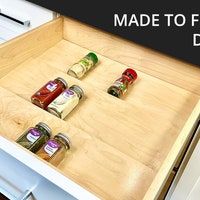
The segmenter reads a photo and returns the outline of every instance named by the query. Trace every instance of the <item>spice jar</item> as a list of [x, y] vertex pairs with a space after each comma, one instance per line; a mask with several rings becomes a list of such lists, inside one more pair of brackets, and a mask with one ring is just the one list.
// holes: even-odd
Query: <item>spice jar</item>
[[129, 68], [125, 70], [120, 78], [116, 80], [112, 86], [107, 90], [108, 93], [114, 96], [119, 98], [126, 93], [129, 85], [133, 84], [133, 82], [137, 79], [137, 75], [136, 71], [130, 68]]
[[82, 89], [78, 86], [76, 85], [74, 85], [67, 89], [60, 95], [50, 104], [49, 105], [47, 109], [48, 111], [49, 112], [53, 114], [62, 119], [64, 119], [78, 104], [80, 100], [84, 95], [84, 93]]
[[46, 142], [51, 136], [51, 128], [50, 130], [49, 126], [42, 122], [40, 122], [34, 127], [29, 128], [25, 133], [16, 140], [16, 142], [24, 147], [34, 153], [40, 149]]
[[98, 57], [93, 53], [91, 52], [88, 54], [77, 63], [76, 63], [69, 69], [67, 73], [72, 76], [76, 78], [80, 78], [84, 76], [84, 73], [85, 75], [87, 71], [88, 72], [91, 68], [95, 66], [98, 61]]
[[41, 108], [46, 110], [47, 106], [57, 97], [65, 90], [68, 86], [65, 80], [59, 77], [54, 80], [55, 81], [50, 81], [46, 84], [34, 94], [31, 98], [32, 103], [40, 107]]
[[47, 141], [43, 146], [36, 154], [43, 159], [47, 161], [56, 166], [64, 159], [66, 151], [70, 149], [70, 142], [69, 138], [65, 135], [61, 133], [58, 133], [54, 138]]

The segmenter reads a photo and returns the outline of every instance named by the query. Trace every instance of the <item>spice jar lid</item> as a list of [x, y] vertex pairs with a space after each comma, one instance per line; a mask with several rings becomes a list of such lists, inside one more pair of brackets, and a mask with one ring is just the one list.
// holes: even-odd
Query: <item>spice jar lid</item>
[[65, 88], [68, 88], [68, 84], [67, 83], [63, 78], [59, 77], [57, 77], [56, 80], [58, 80], [63, 83], [63, 84]]
[[51, 129], [48, 125], [42, 122], [40, 122], [35, 126], [39, 126], [43, 128], [47, 131], [48, 136], [51, 137], [52, 130]]
[[65, 144], [68, 148], [69, 149], [70, 149], [71, 143], [70, 139], [69, 138], [69, 137], [62, 133], [58, 133], [55, 137], [55, 138], [58, 137], [62, 138], [64, 140]]
[[72, 85], [69, 89], [73, 90], [78, 96], [80, 100], [84, 95], [84, 92], [81, 87], [80, 87], [77, 85]]
[[127, 68], [123, 73], [122, 75], [125, 76], [126, 76], [126, 77], [130, 83], [131, 84], [136, 80], [138, 76], [135, 70], [131, 69], [132, 68]]
[[92, 52], [91, 52], [87, 54], [87, 58], [88, 57], [96, 64], [98, 62], [98, 58], [96, 54]]

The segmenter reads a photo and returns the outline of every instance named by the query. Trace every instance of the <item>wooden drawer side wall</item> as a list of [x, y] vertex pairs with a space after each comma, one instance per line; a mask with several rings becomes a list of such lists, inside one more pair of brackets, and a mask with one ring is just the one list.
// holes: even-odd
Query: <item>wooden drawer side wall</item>
[[184, 126], [182, 130], [174, 144], [162, 165], [155, 178], [148, 190], [144, 198], [144, 200], [151, 200], [156, 199], [159, 195], [173, 168], [183, 149], [187, 141], [191, 134], [193, 134], [195, 128], [200, 118], [200, 100], [197, 105], [195, 107], [192, 113], [187, 121]]
[[32, 57], [39, 55], [49, 48], [51, 47], [61, 40], [63, 35], [63, 19], [59, 18], [40, 27], [23, 35], [4, 44], [0, 45], [0, 78], [4, 76], [24, 61]]
[[104, 32], [69, 18], [64, 18], [64, 26], [63, 33], [64, 39], [70, 41], [88, 49], [98, 52], [98, 53], [118, 62], [125, 64], [143, 72], [180, 87], [199, 95], [200, 95], [200, 68], [196, 66], [182, 62], [178, 60], [162, 54], [129, 41], [125, 40], [113, 35]]

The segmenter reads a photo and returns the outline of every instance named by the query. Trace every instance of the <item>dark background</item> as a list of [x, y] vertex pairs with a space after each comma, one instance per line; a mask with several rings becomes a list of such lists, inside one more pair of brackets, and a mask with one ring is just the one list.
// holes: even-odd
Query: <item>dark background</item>
[[[56, 0], [27, 0], [60, 13], [61, 14], [78, 20], [106, 31], [117, 35], [140, 44], [162, 52], [169, 55], [180, 59], [200, 66], [200, 47], [193, 47], [193, 34], [195, 33], [200, 34], [200, 23], [193, 27], [191, 27], [191, 14], [200, 14], [200, 3], [195, 4], [193, 1], [187, 1], [188, 5], [184, 4], [184, 1], [173, 1], [172, 5], [168, 0], [167, 2], [161, 1], [157, 2], [149, 1], [143, 1], [119, 0], [106, 0], [108, 1], [100, 0], [96, 1]], [[154, 14], [160, 14], [160, 27], [114, 27], [113, 22], [113, 17], [114, 13], [121, 14], [125, 13], [130, 14]], [[178, 27], [174, 26], [170, 27], [166, 27], [166, 20], [163, 24], [165, 18], [161, 16], [166, 13], [178, 14], [180, 13], [185, 15], [187, 19], [186, 25], [183, 27]]]

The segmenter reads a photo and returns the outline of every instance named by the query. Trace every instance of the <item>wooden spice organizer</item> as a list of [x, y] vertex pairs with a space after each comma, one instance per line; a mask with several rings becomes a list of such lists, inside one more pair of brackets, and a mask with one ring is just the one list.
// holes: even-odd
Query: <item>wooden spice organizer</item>
[[[94, 29], [67, 18], [60, 18], [5, 44], [0, 47], [0, 69], [1, 73], [0, 86], [0, 133], [9, 140], [14, 141], [29, 127], [41, 121], [46, 122], [53, 129], [54, 135], [58, 132], [66, 132], [72, 140], [72, 150], [66, 155], [66, 159], [57, 167], [60, 172], [101, 199], [156, 199], [161, 191], [165, 182], [189, 138], [196, 123], [199, 118], [200, 108], [199, 98], [200, 92], [200, 69], [183, 63], [183, 71], [179, 66], [179, 61], [159, 55], [149, 50]], [[30, 98], [33, 93], [48, 81], [54, 79], [59, 76], [63, 78], [71, 85], [76, 84], [82, 87], [85, 92], [85, 97], [75, 110], [63, 120], [59, 119], [47, 112], [31, 104]], [[128, 65], [136, 69], [139, 77], [135, 84], [123, 99], [118, 99], [108, 94], [106, 90], [121, 74]], [[67, 75], [67, 69], [90, 51], [96, 51], [100, 61], [98, 65], [83, 78], [79, 80]], [[166, 67], [166, 71], [159, 67], [157, 72], [140, 66], [143, 65], [141, 55], [147, 56], [147, 60], [143, 61], [149, 66], [154, 57], [163, 61], [166, 65], [173, 61], [175, 73], [171, 75], [171, 79], [164, 75], [171, 69]], [[119, 53], [115, 43], [120, 43], [119, 50], [125, 43], [129, 53], [133, 52], [133, 58], [124, 55], [118, 56]], [[189, 77], [183, 85], [184, 75]], [[75, 34], [77, 38], [77, 44], [74, 40]], [[94, 39], [102, 34], [102, 38]], [[87, 37], [88, 30], [91, 37]], [[136, 54], [137, 49], [141, 56]], [[183, 74], [178, 76], [179, 72]]]

